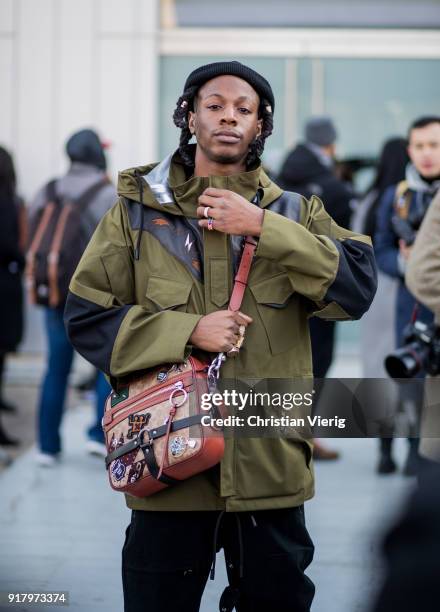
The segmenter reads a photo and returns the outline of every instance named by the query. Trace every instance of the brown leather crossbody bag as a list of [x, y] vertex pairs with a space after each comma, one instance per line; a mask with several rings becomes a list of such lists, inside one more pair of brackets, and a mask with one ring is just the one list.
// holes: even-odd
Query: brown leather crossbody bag
[[[192, 356], [182, 364], [169, 364], [152, 369], [117, 393], [112, 391], [106, 402], [103, 420], [103, 427], [108, 455], [105, 460], [111, 488], [138, 497], [146, 497], [210, 468], [220, 462], [224, 453], [224, 439], [222, 431], [204, 422], [212, 420], [202, 418], [219, 416], [203, 409], [202, 402], [203, 394], [215, 392], [220, 367], [226, 356], [220, 352], [209, 365]], [[247, 236], [228, 308], [234, 311], [240, 310], [256, 246], [255, 238]], [[228, 355], [238, 353], [240, 342]]]

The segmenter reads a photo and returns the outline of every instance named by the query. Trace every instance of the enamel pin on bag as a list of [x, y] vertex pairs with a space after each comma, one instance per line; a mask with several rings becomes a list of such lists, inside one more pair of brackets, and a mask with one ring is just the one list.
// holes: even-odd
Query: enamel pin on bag
[[[221, 364], [227, 357], [220, 352], [209, 365], [191, 356], [185, 363], [164, 365], [151, 370], [124, 389], [111, 393], [106, 402], [103, 420], [103, 427], [108, 455], [105, 460], [111, 487], [117, 491], [127, 493], [136, 497], [146, 497], [210, 468], [220, 462], [224, 453], [224, 439], [222, 432], [210, 425], [211, 417], [220, 416], [202, 408], [202, 394], [214, 394]], [[247, 236], [228, 308], [237, 312], [241, 305], [257, 241]], [[229, 352], [230, 356], [237, 354], [243, 340], [242, 335], [236, 346]]]

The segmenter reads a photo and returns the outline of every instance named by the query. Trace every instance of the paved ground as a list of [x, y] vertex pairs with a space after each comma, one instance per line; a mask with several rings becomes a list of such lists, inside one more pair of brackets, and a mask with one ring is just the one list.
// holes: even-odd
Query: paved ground
[[[34, 466], [32, 448], [25, 452], [0, 474], [0, 591], [36, 591], [67, 590], [70, 594], [70, 608], [84, 612], [121, 612], [120, 551], [129, 514], [121, 497], [109, 489], [101, 460], [86, 455], [84, 451], [84, 431], [93, 411], [87, 403], [78, 404], [77, 396], [72, 392], [64, 426], [65, 451], [62, 463], [54, 469], [46, 470]], [[318, 588], [312, 612], [362, 612], [368, 610], [368, 603], [380, 579], [380, 561], [378, 557], [378, 539], [400, 501], [412, 483], [399, 474], [380, 479], [374, 474], [375, 440], [348, 440], [331, 441], [343, 451], [343, 457], [338, 463], [317, 465], [317, 496], [305, 506], [308, 526], [316, 546], [315, 559], [308, 573]], [[28, 444], [32, 441], [33, 408], [38, 388], [30, 383], [38, 381], [38, 364], [27, 371], [28, 383], [24, 386], [22, 377], [9, 372], [8, 397], [19, 398], [20, 414], [8, 418], [8, 425], [16, 431], [25, 427]], [[215, 583], [208, 582], [200, 612], [214, 612], [218, 610], [218, 597], [226, 582], [224, 567], [219, 563]], [[1, 611], [18, 610], [31, 612], [39, 607], [0, 606]], [[398, 440], [398, 457], [402, 463], [406, 442]]]
[[[18, 457], [34, 444], [36, 431], [36, 408], [39, 392], [39, 384], [44, 373], [45, 364], [43, 354], [22, 353], [11, 357], [7, 360], [5, 377], [6, 383], [6, 397], [17, 409], [15, 413], [0, 413], [2, 425], [10, 437], [20, 441], [20, 445], [16, 447], [0, 448], [0, 472], [8, 465], [10, 461]], [[71, 377], [71, 382], [74, 383], [83, 378], [91, 371], [91, 366], [77, 355], [74, 364], [74, 370]], [[70, 389], [68, 400], [70, 406], [75, 405], [77, 395]]]

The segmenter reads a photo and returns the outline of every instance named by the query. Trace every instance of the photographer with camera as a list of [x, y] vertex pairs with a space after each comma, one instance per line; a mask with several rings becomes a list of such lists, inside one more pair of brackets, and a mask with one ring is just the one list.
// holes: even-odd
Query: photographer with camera
[[[440, 491], [438, 484], [440, 477], [440, 439], [439, 435], [440, 413], [439, 408], [440, 370], [440, 198], [440, 191], [432, 201], [419, 230], [406, 265], [405, 282], [412, 294], [434, 313], [435, 322], [422, 331], [423, 325], [419, 325], [421, 336], [419, 345], [425, 347], [416, 351], [413, 356], [422, 355], [417, 360], [427, 373], [433, 376], [426, 379], [424, 403], [421, 422], [419, 485], [407, 502], [406, 507], [384, 538], [382, 549], [385, 560], [385, 575], [383, 584], [372, 607], [372, 612], [386, 612], [393, 610], [408, 612], [418, 609], [428, 612], [438, 610], [440, 597], [440, 586], [438, 578], [438, 559], [440, 551]], [[411, 360], [404, 362], [410, 367]]]
[[[434, 339], [429, 355], [429, 359], [432, 363], [429, 373], [439, 376], [440, 370], [440, 355], [437, 348], [440, 343], [440, 332], [439, 328], [440, 320], [440, 191], [432, 202], [419, 231], [408, 262], [405, 278], [407, 286], [420, 302], [429, 308], [434, 314], [436, 325], [432, 327], [432, 335]], [[439, 431], [440, 414], [438, 408], [438, 395], [435, 391], [439, 388], [440, 378], [434, 380], [430, 380], [427, 386], [427, 395], [422, 416], [420, 452], [423, 467], [430, 468], [434, 466], [433, 462], [440, 463], [440, 439], [432, 436]]]
[[[413, 336], [408, 337], [405, 330], [412, 320], [416, 300], [405, 285], [404, 279], [407, 262], [417, 233], [432, 200], [440, 185], [440, 117], [430, 116], [416, 120], [410, 127], [408, 139], [408, 151], [411, 162], [407, 167], [405, 180], [390, 188], [385, 192], [378, 209], [375, 239], [376, 258], [379, 268], [386, 274], [399, 280], [399, 284], [396, 301], [396, 318], [395, 327], [396, 347], [401, 347], [414, 340]], [[392, 432], [388, 432], [389, 437], [381, 438], [380, 457], [377, 470], [381, 474], [394, 472], [396, 467], [392, 457]], [[405, 475], [412, 475], [416, 472], [418, 456], [417, 451], [417, 423], [413, 423], [408, 456], [404, 471]], [[412, 388], [401, 389], [401, 402], [405, 405], [409, 403], [417, 415], [423, 398]], [[422, 304], [417, 311], [418, 324], [430, 325], [433, 320], [433, 313]], [[423, 376], [425, 372], [419, 371], [418, 376]], [[415, 334], [419, 333], [416, 327]]]

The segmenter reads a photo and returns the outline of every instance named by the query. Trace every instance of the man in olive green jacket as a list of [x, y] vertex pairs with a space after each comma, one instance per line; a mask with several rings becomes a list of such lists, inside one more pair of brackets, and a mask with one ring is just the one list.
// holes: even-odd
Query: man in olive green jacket
[[[111, 377], [113, 385], [126, 376], [161, 364], [183, 361], [190, 354], [228, 352], [237, 341], [240, 324], [246, 327], [245, 343], [238, 356], [222, 365], [221, 376], [230, 379], [312, 378], [308, 317], [314, 315], [334, 320], [358, 319], [370, 306], [376, 287], [376, 269], [369, 239], [336, 226], [316, 196], [307, 201], [299, 195], [283, 191], [265, 175], [259, 159], [273, 125], [274, 97], [269, 83], [261, 75], [237, 62], [222, 62], [197, 68], [188, 78], [174, 114], [174, 123], [181, 128], [180, 149], [160, 163], [121, 172], [118, 188], [120, 199], [99, 225], [72, 280], [65, 316], [69, 337], [77, 350]], [[313, 546], [305, 527], [303, 503], [314, 495], [310, 442], [296, 438], [228, 438], [224, 458], [219, 466], [145, 499], [126, 496], [133, 513], [122, 555], [125, 611], [169, 611], [177, 605], [186, 612], [198, 611], [214, 548], [224, 546], [230, 585], [222, 596], [221, 609], [246, 611], [275, 610], [309, 611], [315, 587], [303, 572], [313, 557]], [[256, 236], [258, 243], [240, 313], [226, 310], [245, 235]], [[188, 144], [194, 134], [197, 145]]]

